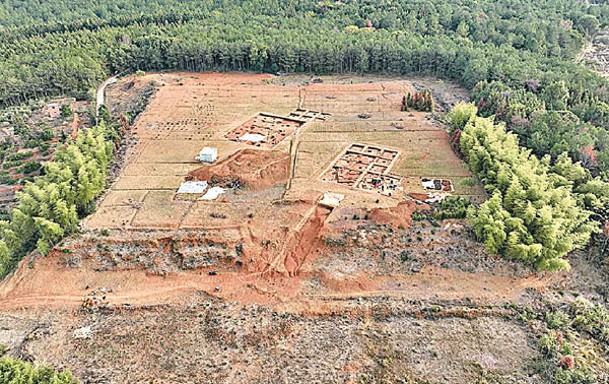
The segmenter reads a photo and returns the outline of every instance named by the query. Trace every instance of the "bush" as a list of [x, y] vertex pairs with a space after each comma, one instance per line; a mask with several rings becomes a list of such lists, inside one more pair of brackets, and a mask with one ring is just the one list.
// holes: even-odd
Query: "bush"
[[586, 300], [581, 299], [573, 302], [570, 309], [570, 313], [573, 318], [573, 328], [586, 332], [596, 339], [604, 343], [609, 343], [609, 313], [602, 305], [595, 305]]
[[440, 220], [447, 219], [462, 219], [466, 217], [468, 208], [472, 205], [471, 200], [461, 197], [457, 197], [451, 196], [443, 200], [435, 211], [433, 217]]
[[5, 158], [5, 161], [20, 161], [29, 158], [34, 155], [32, 151], [28, 151], [26, 152], [21, 152], [15, 153], [10, 155]]
[[5, 171], [0, 171], [0, 184], [10, 185], [14, 184], [14, 180], [13, 179], [9, 173]]
[[42, 167], [41, 163], [34, 161], [30, 162], [27, 162], [20, 167], [19, 169], [20, 173], [27, 174], [35, 172], [41, 169]]
[[73, 114], [71, 106], [68, 104], [63, 104], [60, 111], [61, 115], [63, 118], [67, 118], [72, 117], [72, 113]]
[[547, 312], [545, 316], [545, 320], [548, 328], [553, 329], [563, 329], [564, 327], [569, 325], [570, 321], [569, 316], [562, 312], [559, 311], [555, 312]]
[[77, 384], [79, 383], [72, 375], [69, 371], [64, 371], [58, 372], [52, 368], [47, 366], [35, 366], [31, 363], [13, 359], [9, 357], [4, 357], [0, 359], [0, 383], [21, 384]]

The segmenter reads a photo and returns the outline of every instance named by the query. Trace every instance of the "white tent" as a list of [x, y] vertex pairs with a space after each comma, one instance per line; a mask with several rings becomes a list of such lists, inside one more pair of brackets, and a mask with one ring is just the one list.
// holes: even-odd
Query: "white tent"
[[433, 179], [429, 180], [430, 179], [424, 179], [424, 181], [422, 181], [422, 184], [425, 189], [435, 190], [436, 188]]
[[241, 141], [247, 141], [256, 143], [259, 142], [266, 140], [266, 136], [260, 134], [256, 134], [248, 133], [246, 134], [245, 134], [238, 139]]
[[209, 147], [204, 147], [196, 158], [196, 160], [207, 163], [211, 163], [217, 160], [218, 156], [218, 152], [217, 148]]
[[198, 199], [201, 200], [208, 200], [208, 201], [217, 199], [219, 195], [225, 193], [226, 189], [219, 187], [213, 187], [208, 190], [206, 194], [200, 198]]
[[329, 192], [325, 192], [322, 198], [319, 202], [320, 205], [331, 208], [335, 208], [339, 206], [341, 201], [345, 198], [345, 195], [334, 193]]
[[208, 183], [205, 181], [188, 181], [181, 184], [177, 192], [179, 194], [202, 194], [208, 186]]

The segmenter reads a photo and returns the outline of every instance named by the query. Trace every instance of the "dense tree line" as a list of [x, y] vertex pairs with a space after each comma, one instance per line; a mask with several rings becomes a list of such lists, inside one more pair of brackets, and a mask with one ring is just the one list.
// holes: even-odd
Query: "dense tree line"
[[10, 221], [0, 221], [0, 276], [8, 273], [25, 254], [36, 248], [43, 254], [47, 253], [52, 246], [66, 235], [73, 233], [78, 229], [78, 219], [93, 211], [95, 198], [100, 195], [105, 186], [108, 165], [113, 156], [114, 145], [110, 138], [115, 137], [116, 133], [113, 128], [108, 127], [103, 123], [89, 130], [81, 131], [75, 139], [56, 152], [54, 160], [44, 165], [44, 174], [36, 178], [34, 182], [27, 184], [23, 190], [18, 193], [18, 204], [11, 212]]
[[540, 269], [555, 270], [567, 268], [569, 263], [562, 258], [572, 250], [586, 246], [592, 234], [598, 231], [598, 223], [589, 219], [594, 215], [606, 218], [609, 201], [609, 184], [598, 178], [592, 178], [590, 172], [563, 153], [553, 164], [548, 155], [540, 159], [519, 145], [517, 135], [507, 132], [504, 125], [495, 123], [493, 119], [476, 116], [477, 109], [471, 104], [457, 105], [450, 115], [455, 134], [459, 137], [460, 150], [472, 169], [483, 183], [491, 198], [477, 208], [469, 207], [468, 216], [476, 234], [485, 244], [488, 251], [503, 254], [511, 258], [525, 261]]
[[592, 89], [584, 87], [585, 82], [570, 83], [570, 88], [564, 80], [548, 80], [542, 83], [529, 78], [521, 87], [513, 88], [499, 81], [489, 83], [485, 81], [478, 83], [474, 89], [473, 95], [482, 116], [494, 116], [507, 124], [508, 128], [519, 134], [521, 144], [532, 149], [537, 156], [551, 155], [553, 159], [565, 152], [574, 160], [581, 161], [584, 166], [596, 174], [609, 171], [609, 106], [603, 93], [595, 95]]
[[91, 97], [91, 90], [108, 74], [132, 70], [249, 70], [270, 72], [363, 73], [423, 74], [454, 80], [472, 89], [482, 116], [495, 115], [520, 135], [521, 143], [541, 156], [551, 152], [553, 159], [564, 151], [597, 174], [609, 171], [609, 82], [578, 65], [573, 60], [586, 40], [609, 23], [609, 5], [602, 2], [592, 5], [577, 1], [561, 0], [526, 1], [418, 0], [406, 2], [369, 0], [338, 2], [303, 0], [204, 0], [108, 1], [104, 3], [16, 0], [0, 4], [0, 38], [0, 106], [18, 105], [28, 100], [63, 94], [84, 98]]

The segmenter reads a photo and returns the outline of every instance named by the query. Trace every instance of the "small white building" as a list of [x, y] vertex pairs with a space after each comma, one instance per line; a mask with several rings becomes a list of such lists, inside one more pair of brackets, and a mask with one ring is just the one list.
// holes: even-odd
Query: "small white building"
[[345, 197], [345, 195], [340, 194], [336, 193], [326, 192], [323, 195], [323, 196], [319, 202], [319, 204], [325, 207], [332, 208], [337, 208], [340, 204], [340, 203]]
[[198, 156], [195, 159], [201, 162], [208, 163], [212, 163], [218, 159], [218, 152], [217, 148], [209, 147], [204, 147], [200, 152]]

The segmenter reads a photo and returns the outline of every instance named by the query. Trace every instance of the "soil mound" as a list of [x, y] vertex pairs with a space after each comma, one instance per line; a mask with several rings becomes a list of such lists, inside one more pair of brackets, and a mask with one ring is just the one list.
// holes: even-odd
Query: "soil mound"
[[427, 205], [419, 205], [413, 201], [407, 201], [401, 202], [395, 207], [391, 208], [375, 208], [370, 213], [370, 219], [379, 224], [383, 224], [391, 226], [395, 228], [401, 227], [405, 228], [409, 226], [411, 222], [411, 218], [413, 213], [423, 209], [427, 209]]
[[289, 176], [290, 158], [290, 154], [280, 151], [272, 151], [249, 149], [244, 149], [237, 152], [228, 158], [216, 164], [202, 167], [189, 173], [188, 179], [195, 180], [208, 181], [211, 185], [228, 186], [233, 186], [236, 184], [254, 189], [262, 189], [269, 188], [282, 183], [286, 183]]

